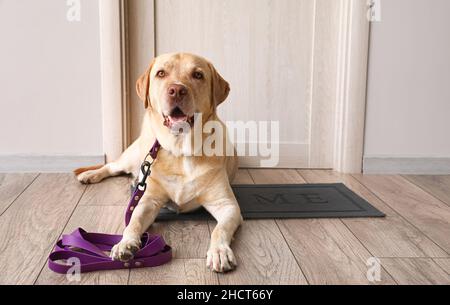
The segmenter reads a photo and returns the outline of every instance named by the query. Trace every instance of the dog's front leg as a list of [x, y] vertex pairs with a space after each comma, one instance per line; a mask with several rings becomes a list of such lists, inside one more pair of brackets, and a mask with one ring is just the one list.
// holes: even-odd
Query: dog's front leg
[[216, 219], [217, 224], [211, 235], [210, 247], [207, 253], [207, 267], [216, 272], [226, 272], [232, 270], [237, 266], [237, 262], [231, 247], [231, 242], [234, 234], [243, 221], [239, 206], [233, 194], [232, 193], [225, 198], [213, 201], [203, 204], [204, 208]]
[[152, 187], [148, 187], [146, 192], [137, 206], [134, 211], [129, 224], [124, 231], [122, 240], [112, 248], [110, 255], [112, 259], [125, 262], [132, 259], [141, 246], [141, 235], [152, 225], [160, 210], [167, 200], [165, 196], [164, 196], [159, 189], [159, 194], [152, 191]]

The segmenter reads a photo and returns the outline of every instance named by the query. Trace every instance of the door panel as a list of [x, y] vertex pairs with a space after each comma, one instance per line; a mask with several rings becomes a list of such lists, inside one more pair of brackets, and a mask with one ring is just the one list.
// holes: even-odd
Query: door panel
[[[319, 37], [325, 38], [334, 25], [325, 18], [334, 13], [326, 11], [330, 8], [336, 12], [340, 5], [328, 5], [330, 0], [158, 0], [152, 1], [135, 0], [128, 3], [129, 45], [129, 61], [130, 93], [133, 89], [135, 79], [144, 71], [151, 56], [171, 52], [189, 52], [199, 54], [211, 60], [222, 75], [231, 84], [231, 92], [227, 101], [219, 107], [219, 115], [225, 121], [279, 121], [280, 167], [329, 168], [332, 164], [334, 134], [332, 117], [334, 101], [332, 96], [321, 96], [321, 80], [326, 78], [328, 86], [333, 86], [335, 79], [324, 77], [321, 73], [328, 63], [335, 64], [336, 60], [320, 57], [326, 45], [322, 39], [316, 46], [315, 26], [325, 24], [317, 32]], [[131, 104], [131, 139], [138, 136], [143, 108], [132, 92], [130, 96]], [[245, 157], [241, 159], [241, 166], [259, 167], [259, 158]], [[316, 52], [321, 61], [322, 67], [313, 62]], [[314, 95], [318, 96], [317, 102], [312, 100]], [[316, 14], [319, 7], [322, 13]], [[154, 20], [150, 25], [147, 20]]]
[[311, 66], [313, 11], [312, 1], [286, 0], [282, 1], [266, 0], [234, 0], [230, 1], [216, 0], [157, 0], [156, 5], [156, 54], [178, 51], [185, 51], [203, 55], [212, 61], [223, 76], [231, 84], [231, 92], [227, 101], [218, 109], [222, 120], [261, 121], [280, 121], [280, 154], [285, 155], [298, 156], [297, 166], [307, 166], [307, 160], [298, 151], [307, 149], [309, 141], [310, 84]]

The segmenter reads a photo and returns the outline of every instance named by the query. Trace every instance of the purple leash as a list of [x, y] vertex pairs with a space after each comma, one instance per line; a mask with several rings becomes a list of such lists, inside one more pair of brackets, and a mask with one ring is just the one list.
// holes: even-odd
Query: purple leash
[[[162, 265], [170, 261], [172, 257], [172, 251], [170, 246], [166, 244], [164, 240], [161, 236], [144, 233], [141, 239], [142, 248], [135, 255], [133, 259], [127, 262], [114, 261], [104, 252], [110, 252], [113, 246], [121, 241], [122, 236], [96, 233], [89, 233], [80, 228], [67, 235], [63, 235], [56, 245], [53, 251], [49, 256], [48, 265], [51, 270], [57, 273], [66, 274], [73, 266], [58, 261], [74, 258], [79, 259], [81, 273], [103, 270], [109, 270], [151, 267]], [[141, 169], [144, 176], [137, 186], [129, 203], [126, 211], [125, 220], [125, 225], [129, 224], [132, 214], [145, 192], [146, 188], [146, 180], [151, 173], [151, 168], [152, 162], [147, 161], [147, 157], [151, 157], [154, 161], [161, 146], [157, 140], [142, 164]]]
[[125, 216], [125, 225], [127, 226], [129, 223], [134, 210], [140, 201], [146, 190], [147, 185], [146, 182], [147, 178], [151, 175], [151, 166], [153, 162], [146, 161], [150, 157], [155, 160], [161, 147], [160, 143], [156, 140], [145, 159], [141, 166], [141, 170], [143, 177], [137, 185], [128, 205]]

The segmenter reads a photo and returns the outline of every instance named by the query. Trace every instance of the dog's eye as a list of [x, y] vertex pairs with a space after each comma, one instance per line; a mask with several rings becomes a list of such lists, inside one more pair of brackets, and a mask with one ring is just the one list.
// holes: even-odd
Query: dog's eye
[[200, 80], [204, 78], [204, 74], [201, 72], [197, 71], [193, 73], [193, 78]]
[[156, 76], [160, 78], [164, 78], [166, 76], [166, 72], [163, 70], [159, 70], [156, 75]]

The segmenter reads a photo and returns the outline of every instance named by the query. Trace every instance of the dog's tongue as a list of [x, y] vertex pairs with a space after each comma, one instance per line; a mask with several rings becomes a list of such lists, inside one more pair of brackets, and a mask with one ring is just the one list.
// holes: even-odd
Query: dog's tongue
[[187, 121], [187, 116], [185, 115], [181, 115], [177, 116], [169, 116], [168, 119], [169, 117], [169, 121], [172, 125], [173, 124], [180, 122], [184, 122]]
[[173, 116], [169, 116], [165, 118], [164, 125], [169, 128], [171, 129], [175, 128], [180, 125], [180, 127], [182, 126], [181, 124], [187, 121], [187, 116], [181, 117], [183, 116], [176, 116], [178, 117]]

